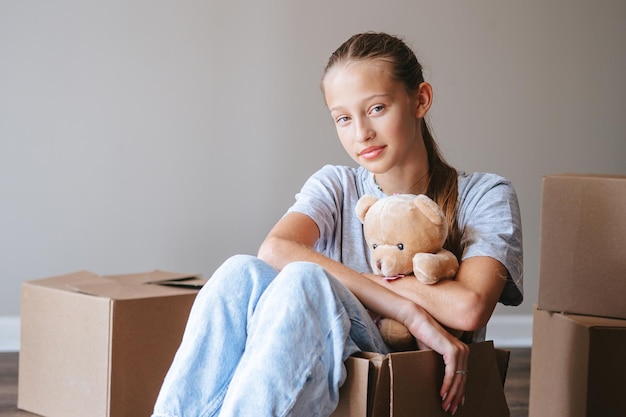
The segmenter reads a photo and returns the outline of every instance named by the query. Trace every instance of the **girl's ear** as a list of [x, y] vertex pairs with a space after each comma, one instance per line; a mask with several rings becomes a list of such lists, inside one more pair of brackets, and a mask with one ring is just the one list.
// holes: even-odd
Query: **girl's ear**
[[416, 118], [423, 118], [431, 107], [433, 100], [433, 90], [431, 85], [426, 82], [422, 82], [419, 86], [416, 95]]

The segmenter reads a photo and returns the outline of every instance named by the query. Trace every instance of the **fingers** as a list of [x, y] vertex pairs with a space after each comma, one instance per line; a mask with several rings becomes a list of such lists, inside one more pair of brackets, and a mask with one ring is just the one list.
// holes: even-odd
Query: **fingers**
[[429, 315], [414, 304], [409, 304], [413, 309], [408, 311], [416, 313], [407, 315], [408, 319], [402, 321], [416, 338], [425, 345], [442, 355], [445, 367], [443, 381], [440, 393], [442, 400], [442, 408], [449, 413], [456, 412], [463, 402], [467, 373], [458, 371], [468, 371], [469, 347], [464, 343], [449, 333]]
[[468, 372], [468, 366], [469, 350], [468, 346], [458, 340], [457, 343], [453, 343], [449, 351], [443, 354], [445, 367], [443, 384], [440, 392], [442, 399], [442, 408], [448, 413], [455, 414], [458, 408], [462, 406], [465, 400], [464, 395]]

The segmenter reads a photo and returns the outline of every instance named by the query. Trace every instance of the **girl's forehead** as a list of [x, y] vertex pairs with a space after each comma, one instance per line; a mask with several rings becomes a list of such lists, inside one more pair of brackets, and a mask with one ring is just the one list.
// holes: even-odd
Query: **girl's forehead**
[[350, 61], [336, 65], [329, 70], [324, 78], [323, 83], [325, 98], [329, 108], [345, 105], [345, 101], [359, 100], [364, 97], [386, 94], [403, 90], [402, 84], [395, 80], [392, 76], [392, 68], [389, 63], [379, 60], [360, 60], [356, 61]]

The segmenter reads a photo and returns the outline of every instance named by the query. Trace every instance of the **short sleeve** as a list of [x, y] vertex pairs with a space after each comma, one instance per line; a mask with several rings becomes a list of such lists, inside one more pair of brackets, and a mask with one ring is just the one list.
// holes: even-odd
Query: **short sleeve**
[[296, 200], [293, 205], [289, 208], [288, 213], [293, 212], [298, 212], [309, 216], [317, 225], [320, 230], [320, 239], [317, 243], [317, 250], [324, 252], [327, 247], [331, 243], [328, 239], [332, 239], [334, 235], [335, 226], [338, 221], [337, 217], [341, 212], [340, 208], [341, 206], [342, 190], [340, 180], [333, 172], [333, 166], [325, 166], [315, 173], [306, 181], [301, 189], [295, 196]]
[[357, 271], [369, 271], [369, 251], [363, 235], [362, 225], [355, 212], [356, 203], [364, 191], [363, 183], [373, 183], [371, 175], [361, 167], [355, 168], [344, 166], [326, 165], [311, 176], [296, 195], [296, 200], [288, 212], [297, 212], [307, 215], [317, 224], [320, 234], [319, 240], [315, 243], [315, 250]]
[[499, 301], [506, 305], [519, 305], [523, 300], [523, 253], [521, 219], [517, 195], [511, 183], [504, 178], [493, 174], [478, 173], [469, 175], [460, 175], [459, 180], [459, 224], [462, 234], [462, 260], [476, 256], [489, 256], [501, 262], [506, 268], [508, 272], [507, 282]]

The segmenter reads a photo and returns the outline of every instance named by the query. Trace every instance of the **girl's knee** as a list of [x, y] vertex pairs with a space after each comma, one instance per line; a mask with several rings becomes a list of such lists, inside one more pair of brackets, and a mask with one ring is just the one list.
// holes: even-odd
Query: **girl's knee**
[[317, 264], [310, 262], [299, 261], [288, 264], [281, 272], [277, 278], [277, 280], [283, 281], [279, 284], [286, 287], [290, 286], [295, 289], [303, 289], [307, 292], [312, 292], [329, 289], [331, 277], [324, 268]]
[[271, 270], [274, 269], [263, 261], [255, 256], [244, 254], [237, 254], [239, 255], [234, 255], [225, 260], [221, 266], [216, 270], [211, 279], [221, 277], [223, 276], [228, 277], [248, 275]]
[[314, 274], [325, 273], [325, 269], [318, 264], [312, 262], [304, 261], [296, 261], [288, 264], [283, 268], [283, 271], [287, 271], [291, 273], [297, 272], [301, 274]]
[[268, 283], [275, 277], [277, 271], [260, 259], [254, 256], [242, 254], [238, 254], [230, 257], [216, 270], [208, 281], [207, 286], [213, 288], [223, 286], [230, 288], [245, 287], [261, 283]]
[[218, 270], [223, 268], [228, 269], [239, 269], [260, 260], [252, 255], [242, 254], [236, 254], [226, 259], [223, 263]]

